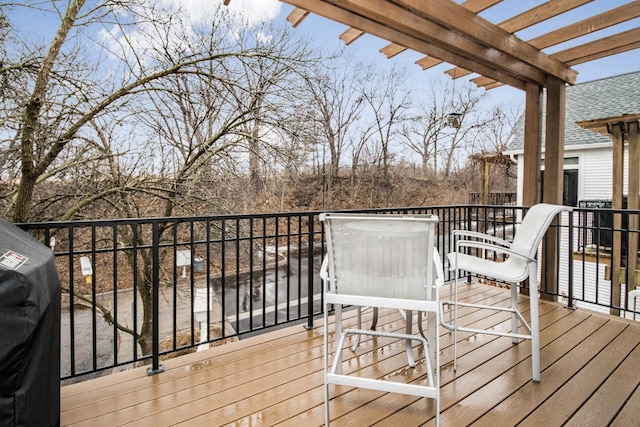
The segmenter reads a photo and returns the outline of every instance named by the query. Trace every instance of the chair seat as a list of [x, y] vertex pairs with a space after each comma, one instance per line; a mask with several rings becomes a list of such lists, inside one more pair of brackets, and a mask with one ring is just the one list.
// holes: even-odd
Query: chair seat
[[451, 266], [455, 265], [457, 255], [457, 267], [459, 271], [471, 271], [476, 275], [489, 277], [501, 281], [512, 283], [520, 282], [528, 277], [527, 262], [516, 257], [512, 256], [504, 261], [496, 261], [467, 254], [454, 252], [446, 255]]

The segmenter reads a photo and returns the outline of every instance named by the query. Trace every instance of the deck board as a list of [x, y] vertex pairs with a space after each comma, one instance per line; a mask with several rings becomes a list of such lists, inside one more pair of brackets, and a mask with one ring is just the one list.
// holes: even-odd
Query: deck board
[[[640, 379], [636, 374], [640, 359], [640, 326], [636, 323], [583, 310], [570, 310], [556, 303], [540, 302], [541, 352], [541, 383], [531, 382], [530, 344], [513, 345], [510, 339], [467, 333], [459, 333], [457, 371], [453, 370], [453, 336], [441, 327], [441, 423], [446, 426], [479, 425], [584, 425], [585, 420], [593, 420], [593, 424], [639, 425]], [[319, 426], [324, 422], [323, 394], [322, 319], [316, 319], [317, 329], [307, 330], [297, 325], [199, 352], [164, 361], [165, 372], [150, 377], [142, 367], [62, 387], [61, 392], [61, 424], [65, 426], [165, 425], [250, 425]], [[331, 386], [331, 425], [434, 425], [435, 406], [432, 400], [340, 386]], [[356, 352], [344, 351], [345, 372], [371, 376], [391, 376], [408, 381], [422, 381], [426, 368], [420, 358], [415, 369], [407, 368], [403, 342], [364, 336]], [[464, 308], [459, 312], [461, 324], [507, 330], [510, 326], [508, 314]], [[493, 305], [507, 305], [509, 291], [477, 284], [461, 287], [460, 296], [467, 301]], [[389, 331], [403, 331], [404, 322], [396, 310], [382, 310], [377, 327]], [[528, 299], [522, 296], [520, 304], [524, 317], [528, 316]], [[345, 324], [355, 324], [355, 313], [347, 310]], [[422, 348], [416, 347], [416, 355], [421, 356]]]

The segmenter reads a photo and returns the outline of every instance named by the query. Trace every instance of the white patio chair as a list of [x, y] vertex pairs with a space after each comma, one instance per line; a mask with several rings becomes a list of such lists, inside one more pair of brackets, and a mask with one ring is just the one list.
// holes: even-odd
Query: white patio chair
[[[457, 332], [460, 331], [510, 337], [515, 345], [523, 339], [531, 340], [532, 366], [532, 377], [535, 382], [540, 382], [540, 346], [538, 309], [537, 252], [542, 239], [554, 218], [562, 211], [571, 211], [570, 207], [547, 204], [536, 204], [529, 209], [515, 233], [512, 243], [494, 236], [466, 230], [455, 230], [453, 234], [456, 241], [455, 251], [447, 254], [450, 270], [454, 272], [453, 291], [453, 301], [443, 301], [443, 305], [453, 306], [453, 323], [442, 320], [443, 326], [454, 332], [454, 371], [457, 367]], [[458, 302], [458, 277], [467, 275], [480, 276], [511, 284], [511, 307], [500, 307]], [[492, 329], [487, 330], [458, 326], [458, 307], [466, 307], [511, 312], [511, 332], [505, 332]], [[518, 309], [517, 284], [529, 277], [530, 295], [530, 324], [526, 322]], [[485, 258], [487, 253], [504, 254], [508, 256], [503, 262]], [[475, 248], [478, 256], [464, 252], [464, 248]], [[525, 333], [518, 333], [519, 323], [525, 328]]]
[[[433, 259], [435, 271], [435, 285], [437, 289], [445, 283], [444, 278], [444, 267], [437, 248], [434, 247], [433, 254]], [[376, 329], [378, 317], [378, 307], [365, 307], [357, 306], [357, 329], [361, 329], [362, 321], [362, 313], [363, 309], [370, 308], [372, 309], [372, 322], [370, 327], [371, 331]], [[327, 265], [328, 261], [328, 257], [324, 257], [320, 272], [320, 276], [324, 283], [327, 283], [328, 277], [328, 269]], [[419, 330], [423, 337], [425, 336], [423, 328], [422, 315], [423, 313], [419, 311], [417, 321]], [[412, 351], [407, 351], [408, 363], [410, 367], [415, 367], [415, 362]], [[351, 350], [355, 352], [359, 344], [361, 335], [357, 334], [354, 338]], [[399, 310], [401, 315], [406, 322], [407, 319], [407, 313], [403, 310]], [[408, 324], [407, 322], [408, 333], [411, 333], [412, 319], [411, 320]]]
[[[437, 425], [439, 421], [439, 313], [440, 307], [436, 285], [434, 262], [434, 229], [438, 220], [437, 216], [425, 215], [379, 215], [326, 213], [319, 216], [325, 223], [327, 251], [321, 275], [325, 278], [324, 315], [325, 423], [329, 425], [329, 384], [344, 385], [405, 394], [435, 399]], [[342, 370], [342, 353], [347, 336], [365, 335], [405, 341], [409, 364], [415, 365], [411, 341], [418, 341], [423, 345], [427, 375], [424, 383], [405, 383], [346, 374]], [[406, 311], [406, 333], [355, 328], [342, 330], [342, 309], [343, 305], [360, 307], [391, 308]], [[335, 348], [333, 363], [329, 366], [329, 350], [328, 311], [332, 305], [335, 309]], [[427, 312], [427, 331], [416, 334], [411, 333], [412, 311]]]
[[[632, 310], [634, 311], [633, 316], [633, 320], [636, 320], [637, 315], [636, 317], [635, 311], [637, 310], [636, 303], [637, 300], [640, 296], [640, 289], [635, 289], [628, 292], [628, 301], [627, 308], [628, 310]], [[625, 318], [630, 318], [626, 315], [625, 313]]]
[[[435, 272], [435, 285], [438, 288], [444, 284], [444, 270], [442, 261], [438, 250], [434, 246], [434, 251], [433, 256]], [[376, 329], [378, 318], [378, 307], [372, 307], [372, 320], [370, 328], [372, 330]], [[365, 307], [357, 306], [357, 329], [361, 329], [362, 319], [362, 312]], [[326, 283], [327, 275], [326, 266], [324, 263], [327, 259], [323, 260], [323, 267], [320, 273], [321, 277]], [[351, 348], [355, 353], [360, 341], [360, 335], [356, 335]], [[422, 312], [418, 312], [418, 324], [421, 333], [424, 337], [424, 332], [422, 328]], [[412, 357], [412, 353], [409, 351], [408, 355], [410, 367], [415, 367], [415, 362]], [[407, 316], [405, 310], [400, 310], [400, 313], [406, 322]], [[411, 327], [411, 322], [407, 325]]]

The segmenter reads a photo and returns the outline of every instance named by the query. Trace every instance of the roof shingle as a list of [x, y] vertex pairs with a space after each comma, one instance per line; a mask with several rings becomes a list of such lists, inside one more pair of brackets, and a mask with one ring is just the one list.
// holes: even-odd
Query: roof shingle
[[[618, 116], [625, 114], [640, 114], [640, 71], [611, 77], [578, 84], [567, 87], [566, 96], [565, 147], [586, 145], [600, 143], [610, 143], [611, 139], [589, 130], [581, 128], [576, 122]], [[522, 115], [514, 127], [511, 140], [504, 154], [518, 154], [523, 152], [524, 146], [524, 115]], [[543, 113], [542, 122], [543, 130], [545, 125], [545, 116]], [[544, 148], [544, 131], [542, 136]], [[543, 111], [545, 106], [543, 102]]]

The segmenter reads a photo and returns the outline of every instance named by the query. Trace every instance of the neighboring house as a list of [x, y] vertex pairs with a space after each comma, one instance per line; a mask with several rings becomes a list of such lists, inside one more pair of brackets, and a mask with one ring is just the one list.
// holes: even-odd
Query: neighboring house
[[[576, 122], [640, 113], [640, 71], [583, 83], [567, 87], [566, 94], [566, 106], [563, 197], [564, 205], [590, 207], [610, 207], [610, 205], [600, 205], [596, 201], [611, 200], [613, 168], [612, 138], [578, 126]], [[576, 289], [577, 297], [590, 301], [609, 301], [611, 294], [611, 283], [607, 276], [604, 258], [597, 262], [580, 262], [577, 256], [574, 260], [574, 283], [585, 283], [585, 289]], [[523, 194], [524, 120], [522, 116], [515, 126], [511, 141], [503, 154], [509, 156], [517, 162], [518, 177], [517, 196], [517, 204], [522, 206]], [[560, 265], [559, 289], [566, 292], [568, 280], [568, 265]], [[576, 235], [573, 240], [579, 244], [573, 247], [579, 251], [593, 243], [590, 235], [585, 242], [583, 236]], [[560, 257], [565, 260], [569, 256], [566, 230], [561, 237]], [[625, 149], [624, 182], [624, 195], [628, 186], [628, 145]], [[543, 140], [542, 157], [542, 179], [544, 179], [544, 142]], [[596, 310], [601, 310], [597, 305], [581, 304]], [[621, 294], [624, 301], [625, 290], [622, 284]], [[635, 164], [630, 166], [639, 169], [640, 165]], [[544, 114], [542, 126], [544, 130]]]
[[[626, 114], [640, 113], [640, 71], [583, 83], [567, 87], [566, 94], [566, 102], [564, 180], [564, 204], [576, 206], [580, 200], [612, 199], [612, 139], [578, 126], [575, 122], [598, 119]], [[517, 161], [518, 179], [518, 205], [522, 204], [522, 196], [524, 141], [524, 118], [521, 117], [514, 128], [512, 138], [504, 154], [510, 156]], [[627, 186], [628, 164], [624, 165], [625, 189]], [[625, 150], [625, 163], [628, 151], [628, 146]], [[544, 160], [544, 138], [542, 152]], [[543, 130], [545, 125], [543, 116]]]

